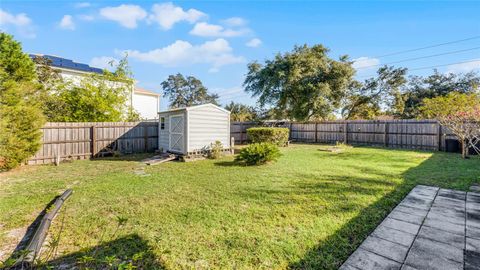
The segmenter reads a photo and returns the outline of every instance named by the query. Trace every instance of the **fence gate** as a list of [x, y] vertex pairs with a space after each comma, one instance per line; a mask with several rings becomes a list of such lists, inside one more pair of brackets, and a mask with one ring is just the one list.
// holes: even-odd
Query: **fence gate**
[[184, 116], [182, 115], [172, 115], [174, 116], [170, 116], [169, 135], [169, 150], [172, 151], [182, 153], [184, 152]]

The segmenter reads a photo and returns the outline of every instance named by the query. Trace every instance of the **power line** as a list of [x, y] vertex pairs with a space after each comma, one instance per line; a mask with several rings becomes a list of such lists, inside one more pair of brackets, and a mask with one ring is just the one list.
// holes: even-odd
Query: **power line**
[[426, 69], [428, 69], [438, 67], [448, 66], [452, 65], [459, 64], [467, 63], [480, 61], [480, 59], [473, 59], [471, 60], [465, 61], [453, 63], [447, 64], [437, 65], [433, 66], [423, 67], [411, 69], [408, 70], [412, 71]]
[[379, 58], [396, 55], [422, 50], [426, 49], [433, 48], [446, 45], [458, 43], [471, 40], [478, 39], [480, 38], [480, 36], [474, 36], [472, 37], [466, 38], [464, 39], [456, 40], [448, 42], [440, 43], [418, 48], [400, 51], [395, 52], [382, 55], [374, 56], [374, 58]]
[[236, 98], [244, 97], [248, 97], [251, 96], [247, 93], [243, 93], [241, 94], [236, 96], [226, 97], [220, 97], [219, 100], [227, 101], [232, 100]]
[[476, 50], [480, 49], [480, 47], [475, 47], [473, 48], [465, 49], [436, 54], [425, 56], [418, 57], [405, 59], [403, 60], [396, 61], [383, 64], [378, 64], [361, 67], [357, 68], [357, 70], [359, 69], [363, 69], [367, 68], [374, 67], [382, 65], [388, 65], [405, 62], [412, 61], [416, 60], [429, 58], [446, 55], [458, 53], [463, 52]]
[[246, 92], [240, 91], [242, 92], [227, 93], [223, 94], [221, 93], [217, 93], [221, 99], [222, 98], [223, 98], [231, 96], [235, 96], [239, 94], [247, 94]]
[[[473, 62], [480, 61], [480, 59], [472, 59], [470, 60], [464, 61], [451, 63], [447, 64], [443, 64], [430, 66], [416, 68], [410, 69], [407, 70], [410, 71], [414, 71], [418, 70], [429, 69], [433, 68], [440, 67], [448, 66], [458, 64], [469, 63]], [[357, 78], [367, 78], [375, 76], [376, 75], [369, 75], [367, 76], [362, 76]]]

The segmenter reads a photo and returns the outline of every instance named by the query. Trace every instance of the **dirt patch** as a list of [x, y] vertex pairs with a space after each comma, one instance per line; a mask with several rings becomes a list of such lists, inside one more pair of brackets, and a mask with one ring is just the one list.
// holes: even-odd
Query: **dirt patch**
[[0, 246], [0, 261], [3, 261], [7, 259], [12, 253], [16, 247], [25, 234], [27, 230], [27, 227], [23, 227], [19, 228], [13, 229], [4, 233], [4, 240], [2, 244]]

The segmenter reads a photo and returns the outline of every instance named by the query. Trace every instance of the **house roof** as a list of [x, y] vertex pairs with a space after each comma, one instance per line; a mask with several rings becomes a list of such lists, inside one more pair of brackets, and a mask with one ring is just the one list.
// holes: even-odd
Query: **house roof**
[[89, 66], [88, 64], [84, 64], [75, 62], [72, 60], [56, 56], [40, 54], [29, 54], [30, 58], [34, 59], [36, 57], [43, 57], [49, 59], [51, 62], [51, 66], [66, 69], [79, 71], [86, 72], [91, 72], [101, 74], [103, 73], [103, 70], [99, 68]]
[[211, 103], [206, 103], [208, 104], [204, 104], [187, 107], [178, 108], [162, 111], [157, 114], [179, 111], [185, 111], [183, 110], [189, 111], [204, 107], [208, 107], [207, 106], [216, 108], [220, 110], [230, 114], [230, 111], [218, 106]]
[[136, 87], [134, 91], [135, 93], [147, 95], [156, 96], [160, 96], [160, 94], [152, 91], [148, 90], [138, 87]]

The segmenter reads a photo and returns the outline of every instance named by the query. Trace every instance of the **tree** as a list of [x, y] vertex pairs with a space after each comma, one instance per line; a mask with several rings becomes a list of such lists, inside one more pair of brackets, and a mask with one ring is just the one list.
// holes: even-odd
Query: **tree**
[[349, 88], [349, 91], [344, 101], [344, 106], [341, 112], [343, 117], [346, 119], [373, 119], [382, 114], [382, 107], [387, 108], [391, 108], [395, 111], [397, 111], [403, 106], [399, 101], [400, 89], [407, 81], [405, 77], [407, 70], [406, 68], [398, 68], [383, 66], [377, 72], [377, 77], [368, 79], [363, 82], [353, 81]]
[[63, 79], [58, 69], [51, 68], [52, 61], [48, 58], [41, 56], [34, 56], [33, 61], [34, 62], [37, 76], [37, 81], [41, 84], [40, 99], [43, 113], [47, 121], [55, 121], [61, 118], [67, 110], [65, 102], [59, 98], [59, 94], [63, 91], [68, 84]]
[[169, 107], [172, 108], [188, 107], [191, 106], [204, 104], [208, 103], [212, 103], [218, 105], [217, 99], [220, 97], [216, 94], [209, 94], [208, 89], [204, 86], [200, 80], [192, 76], [188, 76], [185, 78], [182, 74], [178, 73], [178, 74], [169, 76], [168, 79], [161, 83], [164, 92], [162, 97], [168, 97], [170, 103]]
[[435, 69], [433, 74], [427, 77], [415, 76], [411, 77], [407, 88], [402, 95], [402, 99], [404, 100], [404, 107], [400, 116], [403, 118], [415, 118], [421, 115], [420, 108], [423, 100], [427, 98], [429, 99], [441, 96], [445, 96], [452, 92], [465, 93], [475, 93], [478, 91], [480, 83], [480, 77], [478, 73], [472, 72], [464, 74], [441, 73], [436, 70]]
[[480, 142], [480, 96], [476, 94], [464, 94], [457, 92], [452, 92], [446, 95], [423, 100], [423, 105], [420, 109], [424, 117], [437, 119], [439, 123], [446, 127], [456, 135], [462, 145], [462, 157], [465, 158], [468, 156], [468, 151], [471, 146], [475, 150], [480, 153], [480, 149], [477, 148], [477, 143]]
[[232, 101], [231, 103], [225, 106], [225, 109], [230, 111], [231, 112], [230, 117], [231, 121], [239, 122], [254, 121], [255, 121], [259, 119], [259, 117], [258, 113], [254, 107], [239, 103], [236, 103]]
[[253, 62], [248, 65], [248, 72], [244, 84], [246, 91], [259, 98], [259, 106], [271, 105], [279, 110], [284, 111], [288, 118], [298, 120], [308, 120], [314, 118], [318, 119], [327, 117], [340, 106], [342, 100], [346, 94], [355, 72], [346, 56], [340, 57], [339, 61], [329, 58], [327, 54], [329, 50], [321, 45], [310, 46], [295, 46], [292, 52], [277, 54], [273, 60], [266, 60], [264, 64]]
[[114, 73], [104, 69], [103, 74], [92, 73], [85, 76], [79, 83], [73, 82], [65, 82], [63, 86], [55, 89], [50, 94], [57, 104], [62, 104], [62, 110], [54, 110], [50, 117], [51, 121], [84, 122], [109, 122], [138, 120], [138, 115], [127, 103], [133, 87], [133, 83], [132, 74], [128, 65], [127, 56], [116, 65]]
[[41, 138], [42, 134], [40, 130], [44, 123], [39, 96], [41, 93], [41, 88], [37, 81], [34, 64], [28, 55], [22, 52], [21, 44], [13, 39], [13, 37], [5, 33], [0, 33], [0, 170], [7, 170], [16, 167], [38, 151], [41, 145]]

